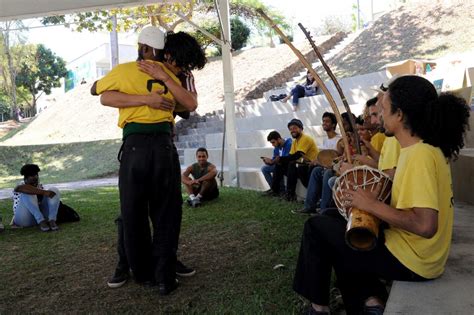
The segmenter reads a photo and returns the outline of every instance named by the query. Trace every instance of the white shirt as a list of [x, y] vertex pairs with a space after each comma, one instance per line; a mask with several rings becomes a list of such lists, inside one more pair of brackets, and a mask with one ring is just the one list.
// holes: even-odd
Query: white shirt
[[340, 135], [336, 135], [335, 137], [331, 138], [332, 139], [327, 138], [323, 140], [323, 144], [321, 148], [319, 149], [327, 149], [336, 150], [337, 148], [337, 144], [341, 137]]

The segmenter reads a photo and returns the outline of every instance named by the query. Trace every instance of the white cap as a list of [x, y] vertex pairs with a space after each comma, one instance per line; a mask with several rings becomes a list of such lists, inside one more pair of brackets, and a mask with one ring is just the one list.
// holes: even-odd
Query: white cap
[[143, 28], [140, 33], [138, 37], [138, 43], [144, 44], [156, 49], [162, 50], [164, 48], [166, 35], [162, 30], [157, 27], [153, 26], [148, 26], [144, 28]]

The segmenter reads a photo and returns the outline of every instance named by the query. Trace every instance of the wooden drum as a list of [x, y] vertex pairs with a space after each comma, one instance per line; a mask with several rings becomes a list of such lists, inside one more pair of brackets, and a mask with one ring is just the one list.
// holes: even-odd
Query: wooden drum
[[361, 189], [372, 191], [376, 190], [379, 183], [381, 184], [381, 189], [377, 197], [379, 201], [386, 202], [390, 197], [392, 181], [388, 176], [379, 170], [366, 166], [359, 166], [345, 172], [338, 177], [333, 188], [333, 197], [340, 213], [347, 221], [347, 225], [345, 237], [347, 243], [351, 248], [362, 251], [367, 251], [373, 249], [376, 245], [379, 232], [379, 228], [380, 220], [367, 212], [353, 207], [347, 204], [342, 201], [342, 190]]

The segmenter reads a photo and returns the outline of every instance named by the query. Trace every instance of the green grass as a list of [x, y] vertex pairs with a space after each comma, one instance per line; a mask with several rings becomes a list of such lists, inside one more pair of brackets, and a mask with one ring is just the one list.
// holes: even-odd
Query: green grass
[[40, 174], [42, 182], [54, 183], [67, 182], [101, 177], [115, 175], [118, 173], [119, 164], [117, 160], [117, 154], [121, 144], [121, 140], [104, 140], [100, 141], [62, 144], [37, 145], [25, 146], [0, 146], [0, 161], [2, 161], [0, 168], [0, 189], [5, 188], [12, 188], [22, 179], [20, 172], [21, 166], [27, 163], [34, 163], [39, 165], [42, 170]]
[[[228, 188], [221, 189], [221, 197], [200, 208], [194, 209], [184, 206], [179, 256], [183, 262], [195, 268], [197, 272], [194, 277], [181, 279], [179, 290], [167, 297], [160, 297], [156, 289], [143, 287], [131, 282], [119, 289], [108, 289], [105, 283], [113, 271], [116, 263], [116, 228], [113, 222], [119, 210], [118, 192], [116, 188], [100, 188], [93, 190], [67, 192], [63, 193], [63, 200], [79, 212], [82, 219], [79, 223], [62, 224], [59, 232], [42, 233], [36, 228], [13, 230], [8, 228], [0, 237], [0, 314], [32, 312], [39, 313], [131, 313], [244, 314], [289, 314], [301, 312], [304, 303], [292, 290], [292, 282], [303, 224], [306, 218], [292, 214], [290, 210], [298, 205], [260, 196], [258, 192]], [[3, 200], [0, 204], [5, 223], [11, 219], [11, 200]], [[274, 270], [275, 264], [284, 264], [286, 268]]]

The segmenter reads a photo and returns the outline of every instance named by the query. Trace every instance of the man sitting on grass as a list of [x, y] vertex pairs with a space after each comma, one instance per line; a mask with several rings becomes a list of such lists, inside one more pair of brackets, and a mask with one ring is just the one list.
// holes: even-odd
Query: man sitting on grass
[[197, 149], [196, 154], [197, 162], [189, 166], [182, 175], [182, 181], [189, 195], [188, 204], [193, 207], [197, 207], [201, 205], [201, 200], [211, 200], [217, 198], [219, 194], [216, 178], [217, 172], [216, 166], [209, 162], [208, 161], [208, 151], [202, 147]]
[[60, 227], [55, 223], [60, 201], [59, 189], [55, 188], [51, 188], [45, 190], [39, 181], [39, 176], [40, 168], [35, 164], [26, 164], [21, 168], [20, 173], [24, 176], [24, 180], [16, 186], [13, 192], [13, 217], [12, 224], [21, 227], [26, 227], [39, 225], [41, 231], [46, 232], [50, 230], [57, 231]]

